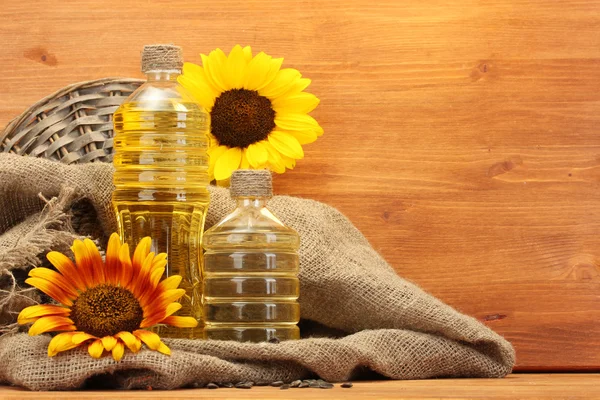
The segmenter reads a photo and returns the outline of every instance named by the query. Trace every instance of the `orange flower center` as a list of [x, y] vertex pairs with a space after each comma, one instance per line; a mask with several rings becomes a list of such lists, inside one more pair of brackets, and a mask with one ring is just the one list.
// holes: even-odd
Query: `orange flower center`
[[233, 89], [224, 92], [217, 98], [211, 112], [211, 131], [220, 144], [231, 148], [234, 147], [245, 148], [254, 143], [264, 140], [275, 127], [275, 113], [268, 98], [259, 95], [257, 91], [242, 89]]
[[114, 335], [122, 331], [126, 331], [131, 332], [139, 328], [143, 318], [143, 310], [135, 296], [129, 290], [108, 284], [103, 284], [91, 288], [80, 294], [71, 308], [71, 313], [70, 317], [78, 330], [88, 333], [100, 338], [106, 336]]

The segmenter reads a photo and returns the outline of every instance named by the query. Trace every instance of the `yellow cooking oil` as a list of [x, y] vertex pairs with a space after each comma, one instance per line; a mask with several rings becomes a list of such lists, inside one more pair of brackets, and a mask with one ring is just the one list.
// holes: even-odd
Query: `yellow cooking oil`
[[262, 170], [237, 170], [232, 173], [230, 193], [238, 205], [232, 212], [206, 232], [203, 239], [204, 253], [204, 283], [203, 287], [205, 328], [203, 333], [207, 339], [259, 342], [265, 341], [299, 339], [300, 333], [297, 324], [300, 318], [298, 270], [299, 266], [298, 252], [300, 239], [296, 231], [283, 224], [266, 206], [272, 192], [270, 171]]
[[[195, 317], [199, 322], [198, 328], [176, 328], [158, 325], [154, 330], [164, 337], [202, 338], [202, 277], [201, 272], [202, 252], [201, 247], [204, 224], [209, 202], [208, 184], [207, 135], [209, 128], [209, 116], [187, 91], [176, 82], [181, 70], [181, 51], [177, 46], [145, 46], [142, 58], [143, 71], [147, 74], [147, 82], [135, 91], [114, 113], [114, 178], [115, 189], [112, 199], [122, 240], [133, 249], [142, 238], [148, 236], [152, 238], [151, 252], [168, 254], [167, 264], [164, 276], [179, 275], [183, 278], [180, 287], [186, 290], [185, 296], [179, 300], [183, 307], [176, 315]], [[160, 51], [168, 53], [161, 57]], [[152, 60], [144, 62], [145, 57]]]

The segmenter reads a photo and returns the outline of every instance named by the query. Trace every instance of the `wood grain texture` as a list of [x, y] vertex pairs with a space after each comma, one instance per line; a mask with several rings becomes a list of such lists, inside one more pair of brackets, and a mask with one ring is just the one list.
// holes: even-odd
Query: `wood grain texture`
[[118, 392], [96, 391], [60, 392], [28, 392], [21, 389], [0, 386], [0, 399], [31, 399], [40, 400], [61, 399], [93, 400], [111, 398], [140, 399], [168, 399], [172, 400], [197, 399], [229, 400], [238, 399], [264, 399], [341, 400], [358, 399], [362, 400], [415, 399], [505, 399], [509, 398], [530, 399], [591, 399], [600, 397], [600, 376], [592, 374], [516, 374], [503, 379], [451, 379], [408, 381], [355, 382], [351, 389], [343, 389], [338, 385], [333, 389], [291, 389], [283, 391], [272, 387], [254, 387], [250, 390], [232, 389], [186, 389], [166, 392], [162, 391], [134, 391]]
[[139, 77], [139, 53], [144, 43], [173, 42], [183, 46], [187, 60], [199, 62], [198, 53], [239, 43], [285, 58], [285, 66], [296, 67], [314, 82], [309, 89], [323, 100], [314, 115], [326, 131], [315, 144], [305, 146], [306, 156], [292, 172], [276, 178], [276, 191], [325, 201], [344, 212], [399, 273], [463, 312], [473, 315], [506, 336], [516, 345], [519, 368], [533, 370], [600, 369], [600, 135], [600, 0], [435, 0], [223, 1], [181, 0], [176, 2], [116, 1], [4, 1], [0, 11], [0, 89], [0, 124], [4, 124], [40, 98], [72, 82], [110, 76]]

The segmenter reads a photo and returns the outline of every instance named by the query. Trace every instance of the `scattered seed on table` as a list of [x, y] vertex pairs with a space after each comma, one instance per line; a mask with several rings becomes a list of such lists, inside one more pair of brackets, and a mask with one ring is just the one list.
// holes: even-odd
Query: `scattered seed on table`
[[290, 387], [290, 385], [288, 384], [284, 384], [281, 386], [280, 387], [281, 390], [289, 389]]
[[342, 383], [341, 386], [343, 388], [352, 388], [353, 386], [352, 382], [344, 382], [346, 383]]
[[303, 383], [300, 383], [298, 387], [301, 388], [308, 388], [310, 384], [306, 382], [301, 382]]
[[282, 381], [275, 381], [270, 384], [270, 386], [275, 387], [280, 387], [285, 383]]
[[248, 389], [252, 388], [253, 384], [253, 382], [240, 382], [235, 385], [236, 388], [247, 389]]
[[221, 383], [220, 386], [226, 388], [233, 388], [234, 386], [234, 384], [230, 382], [224, 382], [226, 383]]
[[334, 387], [335, 386], [331, 383], [327, 382], [323, 382], [319, 384], [319, 387], [323, 389], [330, 389]]
[[219, 386], [216, 384], [211, 382], [206, 385], [206, 388], [211, 389], [217, 389]]
[[291, 382], [290, 386], [293, 388], [295, 388], [299, 386], [302, 382], [301, 380], [296, 380], [292, 382]]

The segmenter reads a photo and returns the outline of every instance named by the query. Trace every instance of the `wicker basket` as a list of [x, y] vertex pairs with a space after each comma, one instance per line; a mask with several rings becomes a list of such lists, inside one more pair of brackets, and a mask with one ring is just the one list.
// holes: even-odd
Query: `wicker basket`
[[98, 161], [112, 162], [113, 132], [112, 115], [123, 101], [145, 81], [127, 78], [106, 78], [98, 80], [77, 83], [66, 87], [39, 101], [9, 123], [7, 127], [0, 134], [0, 151], [46, 158], [63, 162], [68, 164]]

